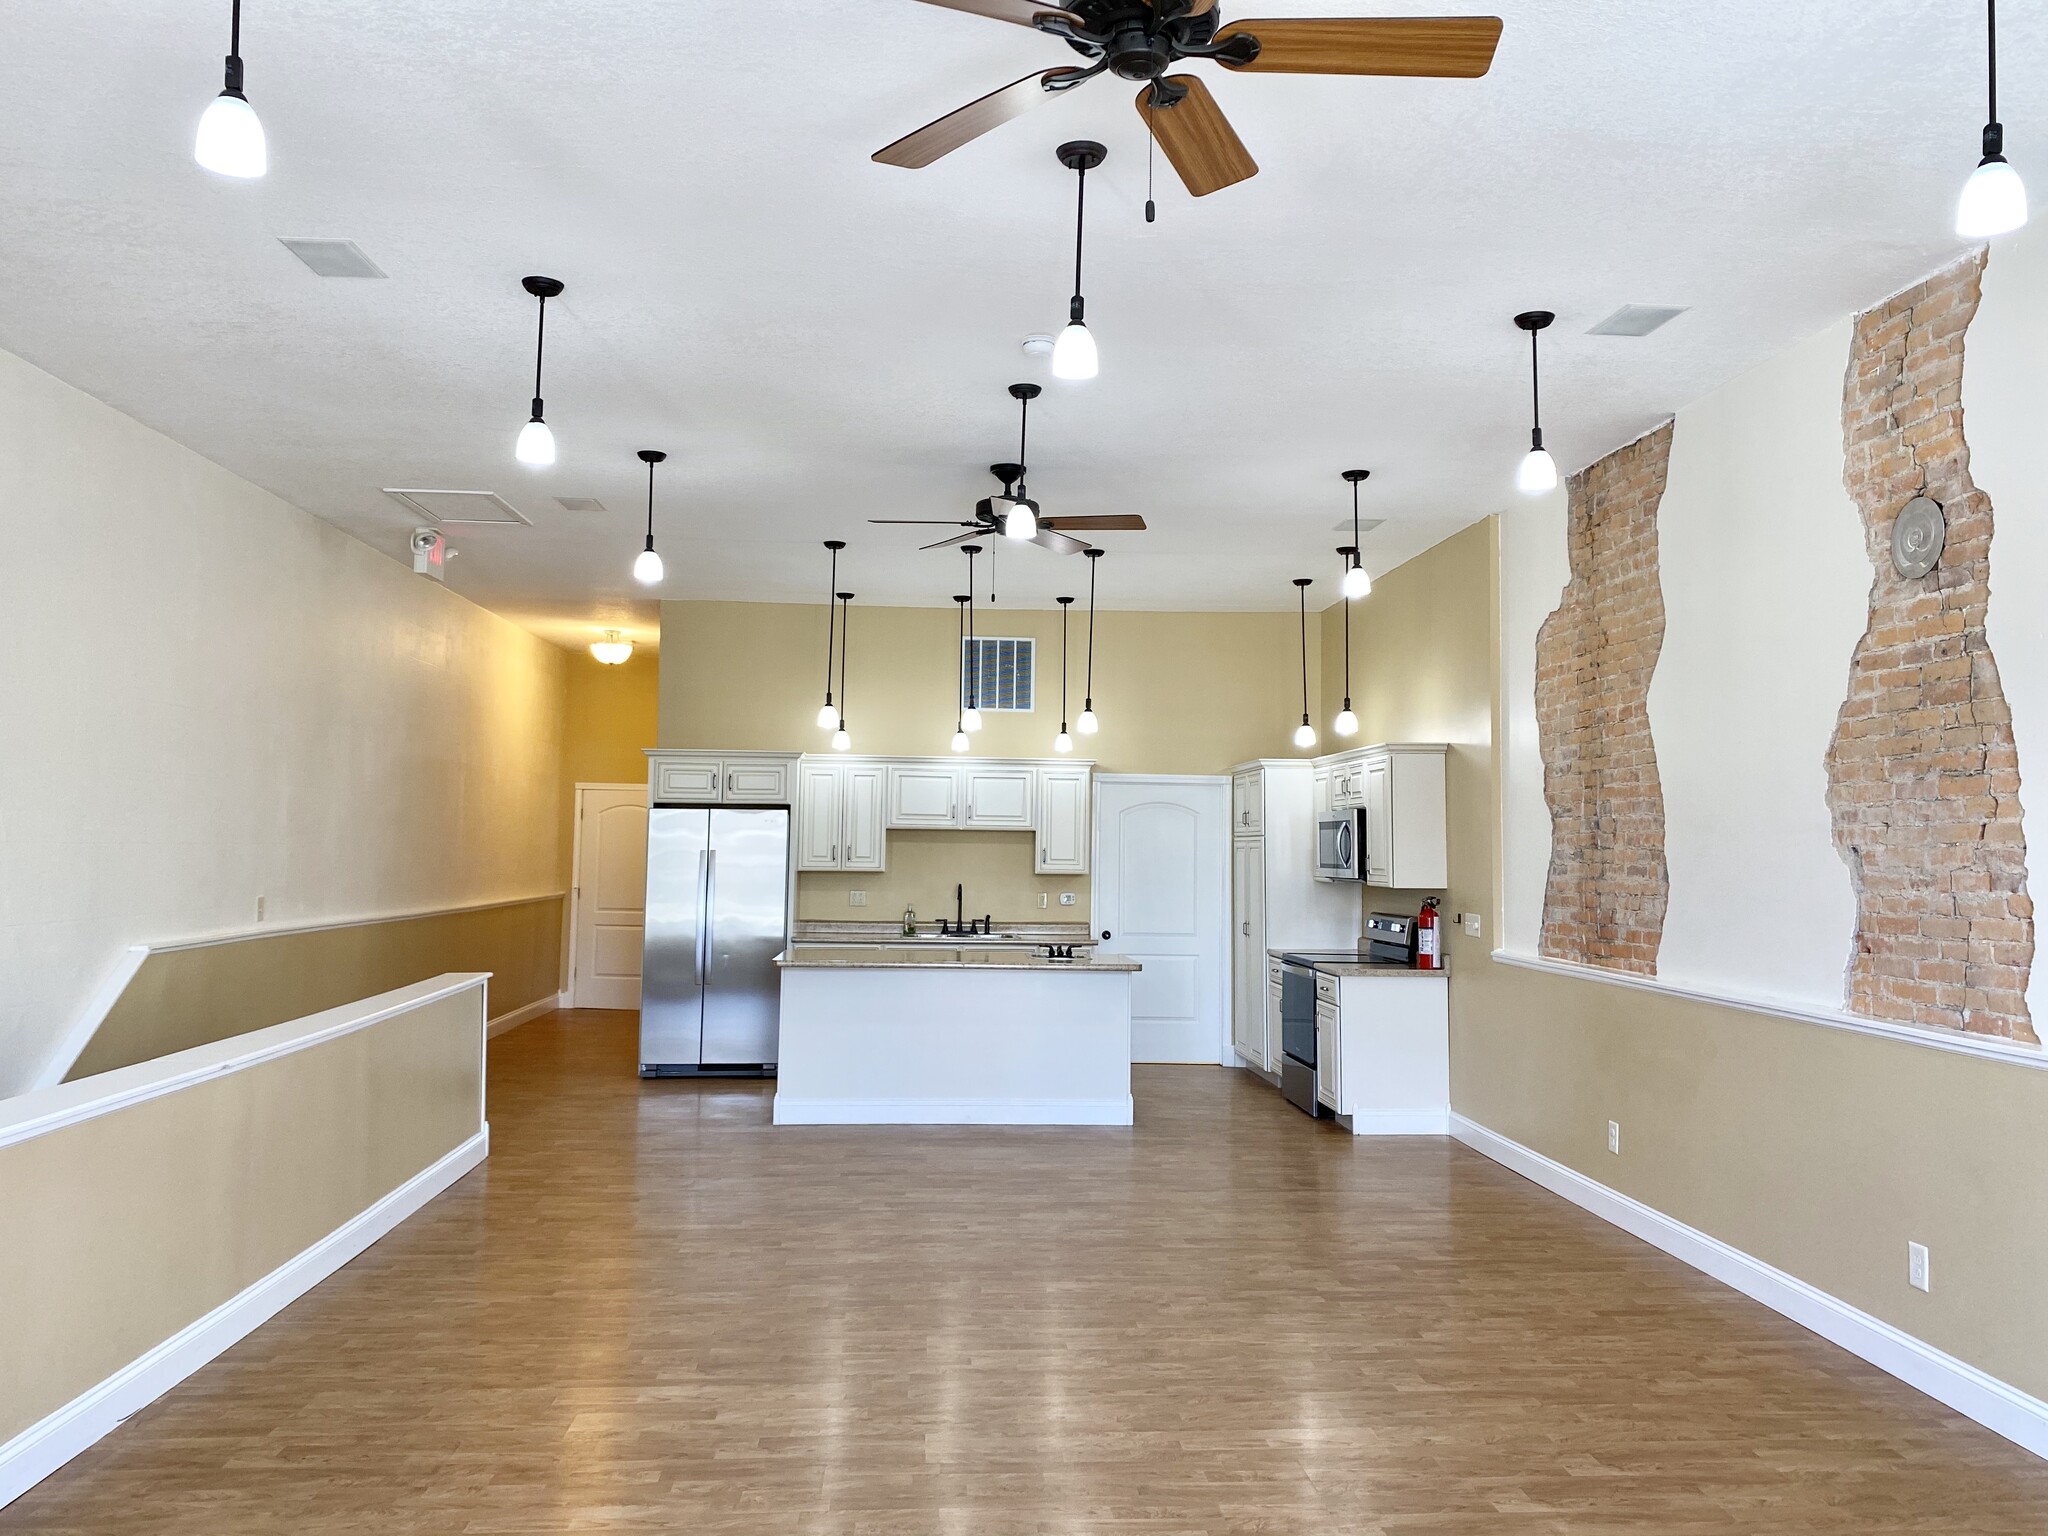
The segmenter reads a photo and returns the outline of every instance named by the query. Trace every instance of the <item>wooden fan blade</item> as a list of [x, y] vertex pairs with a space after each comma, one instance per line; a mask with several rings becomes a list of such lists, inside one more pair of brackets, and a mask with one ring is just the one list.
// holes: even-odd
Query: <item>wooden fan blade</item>
[[1085, 550], [1088, 546], [1085, 542], [1049, 528], [1042, 523], [1030, 541], [1055, 553], [1071, 555]]
[[1142, 87], [1136, 102], [1139, 115], [1149, 123], [1156, 140], [1190, 193], [1198, 198], [1256, 175], [1258, 168], [1201, 79], [1191, 75], [1167, 76], [1168, 83], [1185, 88], [1185, 94], [1171, 106], [1154, 106], [1152, 85]]
[[920, 547], [919, 552], [962, 544], [984, 536], [990, 531], [984, 527], [977, 525], [966, 532]]
[[1077, 530], [1116, 531], [1146, 531], [1147, 526], [1142, 516], [1133, 514], [1105, 515], [1050, 518], [1040, 518], [1040, 526], [1053, 528], [1059, 531]]
[[1258, 19], [1231, 23], [1217, 32], [1217, 43], [1239, 34], [1250, 34], [1261, 44], [1257, 57], [1247, 64], [1224, 62], [1227, 67], [1253, 72], [1477, 78], [1488, 73], [1503, 24], [1498, 17], [1417, 18]]
[[1079, 69], [1064, 68], [1030, 74], [916, 130], [873, 154], [873, 161], [908, 168], [922, 168], [985, 133], [1050, 100], [1059, 94], [1049, 83], [1060, 78], [1084, 73]]
[[1028, 27], [1034, 26], [1036, 16], [1049, 14], [1080, 25], [1080, 17], [1055, 5], [1035, 3], [1030, 0], [923, 0], [928, 4], [987, 17]]

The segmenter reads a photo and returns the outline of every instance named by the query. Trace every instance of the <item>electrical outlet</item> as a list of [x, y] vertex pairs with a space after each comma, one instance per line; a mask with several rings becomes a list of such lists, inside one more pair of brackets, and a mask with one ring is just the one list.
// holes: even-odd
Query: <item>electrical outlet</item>
[[863, 890], [853, 890], [848, 892], [848, 906], [853, 907], [865, 907], [867, 903], [867, 893]]
[[1909, 1265], [1908, 1278], [1911, 1286], [1924, 1292], [1930, 1291], [1929, 1268], [1929, 1250], [1925, 1245], [1909, 1241]]
[[1075, 893], [1071, 892], [1061, 892], [1059, 898], [1059, 904], [1064, 907], [1071, 907], [1075, 905], [1077, 900]]
[[1621, 1131], [1618, 1121], [1608, 1121], [1607, 1136], [1608, 1151], [1612, 1154], [1618, 1155], [1620, 1151]]
[[1477, 938], [1481, 936], [1482, 928], [1482, 919], [1480, 913], [1469, 912], [1462, 915], [1463, 931], [1468, 937]]
[[259, 923], [265, 920], [267, 904], [267, 896], [259, 894], [255, 900], [254, 920]]

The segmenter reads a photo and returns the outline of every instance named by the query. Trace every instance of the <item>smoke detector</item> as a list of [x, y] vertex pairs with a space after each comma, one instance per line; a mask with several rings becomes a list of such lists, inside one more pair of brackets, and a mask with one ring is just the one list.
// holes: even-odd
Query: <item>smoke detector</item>
[[384, 488], [385, 493], [413, 512], [435, 524], [487, 524], [531, 526], [530, 521], [493, 491]]
[[1055, 338], [1049, 334], [1035, 333], [1024, 338], [1021, 344], [1021, 349], [1025, 355], [1037, 358], [1050, 356], [1055, 347]]

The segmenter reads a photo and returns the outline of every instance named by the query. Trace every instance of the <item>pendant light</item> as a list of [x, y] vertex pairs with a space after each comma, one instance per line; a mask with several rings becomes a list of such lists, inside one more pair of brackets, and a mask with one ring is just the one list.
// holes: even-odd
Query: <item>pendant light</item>
[[832, 749], [843, 752], [850, 750], [851, 742], [843, 706], [846, 693], [846, 661], [848, 646], [847, 633], [851, 602], [855, 594], [848, 592], [836, 593], [841, 608], [839, 627], [840, 707], [836, 729], [831, 739]]
[[1060, 596], [1055, 599], [1060, 606], [1062, 633], [1061, 654], [1062, 664], [1061, 687], [1061, 725], [1054, 742], [1055, 753], [1067, 754], [1073, 750], [1073, 742], [1067, 725], [1068, 639], [1068, 619], [1071, 605], [1076, 600], [1070, 596]]
[[642, 449], [637, 455], [648, 467], [647, 521], [645, 546], [632, 563], [632, 574], [642, 585], [658, 585], [664, 578], [664, 563], [655, 549], [653, 528], [654, 482], [655, 466], [666, 460], [666, 452]]
[[975, 641], [975, 617], [973, 601], [974, 583], [974, 559], [981, 551], [981, 545], [970, 544], [962, 547], [968, 559], [968, 577], [967, 638], [964, 654], [970, 665], [966, 690], [967, 704], [960, 717], [962, 728], [968, 732], [979, 732], [982, 728], [981, 714], [978, 708], [978, 689], [980, 673], [980, 657]]
[[1543, 495], [1554, 490], [1559, 482], [1556, 464], [1544, 447], [1540, 418], [1540, 395], [1538, 365], [1538, 333], [1553, 322], [1555, 314], [1545, 311], [1531, 311], [1518, 314], [1514, 323], [1529, 334], [1531, 347], [1532, 421], [1531, 448], [1518, 469], [1516, 480], [1517, 490], [1526, 495]]
[[845, 547], [845, 540], [826, 540], [823, 545], [831, 552], [831, 573], [828, 586], [828, 654], [824, 702], [816, 717], [816, 725], [821, 729], [836, 731], [840, 723], [839, 714], [833, 703], [833, 668], [834, 664], [837, 608], [833, 598], [836, 588], [836, 562], [838, 552]]
[[548, 299], [559, 296], [564, 290], [564, 284], [559, 280], [543, 276], [528, 276], [522, 280], [522, 287], [538, 300], [535, 382], [529, 422], [519, 432], [515, 445], [515, 456], [520, 463], [535, 468], [551, 466], [556, 460], [556, 448], [553, 436], [545, 422], [541, 387], [545, 326], [545, 305]]
[[971, 594], [955, 595], [954, 600], [958, 606], [959, 620], [959, 665], [956, 669], [956, 729], [951, 739], [951, 750], [957, 753], [969, 751], [970, 742], [965, 730], [964, 715], [967, 620], [967, 608]]
[[1349, 561], [1342, 575], [1340, 589], [1344, 600], [1353, 601], [1367, 597], [1372, 590], [1370, 576], [1362, 564], [1360, 546], [1361, 540], [1359, 498], [1360, 485], [1369, 477], [1370, 471], [1359, 469], [1343, 471], [1343, 478], [1350, 483], [1353, 493], [1353, 541], [1349, 549]]
[[1309, 716], [1305, 593], [1313, 581], [1309, 578], [1296, 578], [1293, 583], [1298, 589], [1301, 611], [1300, 623], [1301, 641], [1301, 674], [1303, 710], [1300, 723], [1293, 735], [1293, 743], [1298, 748], [1311, 748], [1317, 743], [1317, 735]]
[[194, 157], [199, 166], [221, 175], [242, 179], [262, 178], [267, 172], [267, 140], [260, 122], [243, 91], [244, 69], [239, 46], [241, 0], [232, 0], [230, 53], [226, 56], [224, 88], [202, 114], [195, 137]]
[[1103, 549], [1091, 547], [1082, 551], [1089, 564], [1089, 611], [1086, 678], [1084, 697], [1084, 708], [1076, 723], [1076, 729], [1082, 734], [1094, 735], [1098, 730], [1099, 723], [1092, 705], [1092, 668], [1096, 597], [1096, 564], [1104, 553]]
[[[1351, 634], [1350, 616], [1351, 606], [1348, 601], [1340, 604], [1343, 614], [1344, 677], [1344, 692], [1342, 708], [1333, 722], [1333, 730], [1338, 736], [1347, 737], [1355, 735], [1358, 729], [1358, 719], [1353, 709], [1350, 692]], [[1352, 571], [1359, 569], [1357, 563], [1358, 551], [1356, 546], [1343, 546], [1336, 551], [1345, 561], [1345, 572], [1347, 579]]]
[[2018, 229], [2028, 221], [2028, 204], [2024, 183], [2003, 155], [2003, 127], [1998, 120], [1995, 0], [1987, 0], [1988, 119], [1981, 138], [1982, 159], [1965, 183], [1957, 205], [1955, 228], [1960, 237], [1973, 240], [1986, 239]]
[[1020, 404], [1020, 443], [1018, 456], [1016, 489], [1002, 522], [1002, 532], [1008, 538], [1021, 541], [1033, 539], [1037, 533], [1036, 504], [1029, 500], [1025, 485], [1029, 403], [1041, 394], [1041, 387], [1034, 383], [1018, 383], [1010, 386], [1009, 392]]
[[634, 647], [631, 641], [623, 638], [621, 632], [615, 629], [609, 629], [603, 632], [603, 638], [590, 644], [589, 652], [596, 661], [604, 665], [621, 665], [631, 657]]
[[1051, 360], [1052, 375], [1063, 380], [1084, 380], [1096, 377], [1100, 368], [1096, 343], [1085, 323], [1085, 303], [1082, 292], [1082, 257], [1085, 222], [1085, 178], [1087, 171], [1100, 165], [1106, 157], [1106, 147], [1095, 141], [1073, 141], [1060, 145], [1056, 152], [1061, 164], [1077, 173], [1076, 255], [1074, 289], [1070, 302], [1070, 322], [1056, 337]]

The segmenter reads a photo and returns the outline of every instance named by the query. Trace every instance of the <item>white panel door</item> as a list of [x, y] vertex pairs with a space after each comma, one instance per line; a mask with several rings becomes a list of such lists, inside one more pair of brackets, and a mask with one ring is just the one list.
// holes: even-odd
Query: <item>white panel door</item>
[[1087, 873], [1090, 867], [1088, 833], [1092, 770], [1085, 768], [1043, 768], [1038, 769], [1038, 835], [1036, 841], [1035, 871], [1040, 874]]
[[1221, 1063], [1230, 1061], [1227, 979], [1229, 972], [1230, 786], [1223, 779], [1097, 775], [1093, 915], [1102, 953], [1127, 955], [1144, 966], [1132, 979], [1132, 1052], [1136, 1061]]
[[571, 993], [572, 1007], [636, 1010], [640, 1005], [648, 818], [646, 790], [638, 786], [579, 786], [574, 948]]
[[886, 773], [881, 765], [848, 764], [842, 767], [840, 868], [851, 871], [881, 871], [885, 869], [884, 802]]

